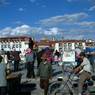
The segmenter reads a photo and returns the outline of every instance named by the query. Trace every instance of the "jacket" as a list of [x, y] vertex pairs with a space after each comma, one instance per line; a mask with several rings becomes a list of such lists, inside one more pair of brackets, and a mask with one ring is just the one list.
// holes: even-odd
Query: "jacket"
[[44, 62], [41, 62], [39, 66], [37, 75], [41, 77], [40, 78], [44, 79], [48, 79], [51, 78], [52, 74], [52, 65], [46, 61], [45, 65]]

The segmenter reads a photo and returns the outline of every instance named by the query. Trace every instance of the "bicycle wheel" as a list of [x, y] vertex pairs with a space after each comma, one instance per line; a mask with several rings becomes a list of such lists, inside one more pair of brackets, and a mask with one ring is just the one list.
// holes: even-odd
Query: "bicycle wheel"
[[52, 95], [73, 95], [73, 92], [69, 92], [61, 91], [58, 89], [56, 89], [55, 93], [54, 91]]
[[57, 81], [55, 81], [49, 85], [48, 94], [49, 95], [54, 95], [53, 92], [54, 94], [55, 89], [59, 88], [61, 86], [61, 82]]
[[65, 83], [63, 84], [58, 88], [57, 88], [53, 91], [52, 95], [73, 95], [73, 91], [67, 86], [69, 85], [66, 85]]

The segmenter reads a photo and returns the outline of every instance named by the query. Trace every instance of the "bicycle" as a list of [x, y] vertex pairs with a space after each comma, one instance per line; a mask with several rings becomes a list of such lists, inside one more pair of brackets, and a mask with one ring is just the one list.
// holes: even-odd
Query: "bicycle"
[[[64, 71], [67, 72], [68, 72], [67, 80], [66, 78], [65, 80], [62, 76], [60, 79], [60, 77], [49, 86], [49, 88], [48, 95], [75, 95], [73, 94], [74, 92], [72, 80], [74, 78], [75, 74], [72, 72], [73, 66], [71, 65], [70, 67], [66, 68], [67, 69], [63, 71], [64, 73]], [[54, 86], [55, 86], [56, 84], [55, 90], [54, 88], [52, 92], [53, 85]], [[63, 70], [63, 68], [61, 69]]]

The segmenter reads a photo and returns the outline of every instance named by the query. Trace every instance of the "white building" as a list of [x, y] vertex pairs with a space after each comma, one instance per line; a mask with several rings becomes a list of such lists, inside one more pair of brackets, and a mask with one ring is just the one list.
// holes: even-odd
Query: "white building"
[[16, 37], [1, 37], [0, 40], [0, 52], [1, 54], [4, 58], [4, 62], [7, 63], [7, 58], [5, 52], [10, 51], [12, 51], [14, 48], [16, 51], [20, 51], [21, 52], [20, 55], [22, 61], [26, 60], [25, 59], [25, 55], [24, 57], [25, 53], [25, 51], [27, 48], [31, 48], [32, 50], [33, 47], [33, 41], [30, 37], [24, 36], [18, 36]]
[[17, 49], [15, 50], [17, 51], [21, 51], [21, 53], [25, 53], [24, 52], [28, 47], [33, 48], [33, 42], [31, 38], [30, 37], [22, 36], [19, 36], [15, 37], [4, 37], [0, 38], [0, 50], [4, 49], [2, 50], [7, 51], [12, 51], [13, 48]]

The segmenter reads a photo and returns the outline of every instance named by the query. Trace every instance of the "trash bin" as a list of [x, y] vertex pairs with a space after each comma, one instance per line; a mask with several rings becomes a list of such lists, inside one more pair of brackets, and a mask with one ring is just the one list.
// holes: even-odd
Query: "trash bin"
[[12, 73], [8, 75], [7, 78], [7, 84], [8, 82], [7, 87], [8, 95], [17, 95], [17, 91], [18, 93], [20, 91], [20, 87], [21, 77], [22, 76], [21, 73]]
[[20, 92], [17, 93], [17, 95], [31, 95], [31, 92], [36, 89], [36, 84], [34, 83], [22, 83], [20, 86], [21, 90], [20, 88]]

